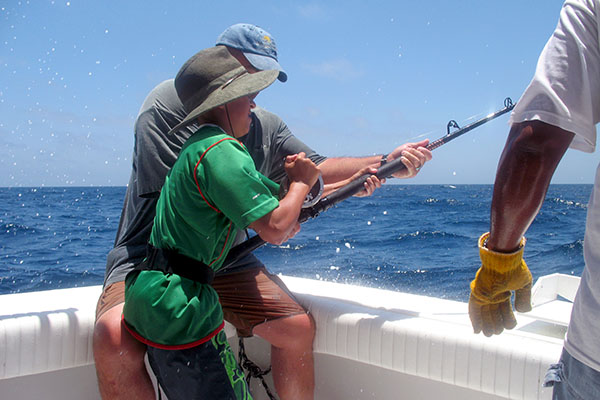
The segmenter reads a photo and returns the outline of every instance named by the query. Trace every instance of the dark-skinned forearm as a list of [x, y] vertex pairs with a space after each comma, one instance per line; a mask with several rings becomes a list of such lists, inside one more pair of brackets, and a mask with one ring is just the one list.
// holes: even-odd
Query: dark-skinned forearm
[[499, 163], [494, 188], [491, 211], [490, 237], [488, 243], [488, 248], [499, 251], [509, 252], [517, 249], [521, 239], [537, 214], [542, 205], [549, 185], [555, 170], [573, 138], [573, 134], [551, 125], [537, 121], [513, 124]]

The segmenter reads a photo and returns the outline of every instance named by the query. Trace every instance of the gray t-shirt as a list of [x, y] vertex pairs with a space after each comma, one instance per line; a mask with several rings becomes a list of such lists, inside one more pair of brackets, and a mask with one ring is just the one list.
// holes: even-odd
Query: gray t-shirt
[[[167, 173], [175, 162], [183, 144], [197, 130], [195, 126], [185, 128], [174, 134], [168, 135], [169, 130], [185, 118], [186, 112], [177, 95], [174, 85], [174, 80], [170, 79], [161, 83], [153, 89], [144, 101], [135, 124], [135, 141], [131, 176], [128, 184], [114, 246], [108, 254], [104, 286], [124, 280], [126, 274], [144, 259], [146, 252], [146, 246], [152, 229], [156, 203]], [[253, 110], [251, 127], [249, 133], [240, 139], [246, 146], [255, 163], [257, 170], [277, 183], [285, 176], [284, 159], [286, 155], [305, 152], [312, 161], [318, 164], [326, 159], [297, 139], [282, 120], [274, 114], [258, 107]]]

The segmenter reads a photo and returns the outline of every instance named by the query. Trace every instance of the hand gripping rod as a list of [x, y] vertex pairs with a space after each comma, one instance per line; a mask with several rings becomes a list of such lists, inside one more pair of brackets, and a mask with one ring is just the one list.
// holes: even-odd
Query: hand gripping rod
[[[399, 157], [378, 168], [377, 174], [366, 174], [358, 178], [334, 192], [318, 201], [314, 206], [302, 209], [298, 221], [302, 223], [317, 216], [322, 212], [327, 210], [334, 205], [350, 197], [363, 190], [366, 179], [373, 175], [381, 179], [389, 178], [395, 173], [406, 168]], [[454, 120], [449, 121], [446, 135], [428, 144], [425, 148], [433, 150], [470, 131], [512, 110], [515, 106], [509, 97], [504, 100], [504, 108], [490, 114], [481, 119], [461, 128], [458, 125]], [[256, 235], [232, 248], [225, 260], [222, 268], [226, 268], [266, 243], [260, 236]], [[450, 132], [450, 128], [456, 128], [455, 132]]]

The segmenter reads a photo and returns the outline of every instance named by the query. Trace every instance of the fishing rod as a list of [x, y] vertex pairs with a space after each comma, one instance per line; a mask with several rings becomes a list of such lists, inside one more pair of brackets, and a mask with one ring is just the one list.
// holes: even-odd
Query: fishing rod
[[[406, 168], [399, 157], [378, 168], [377, 173], [373, 174], [365, 174], [327, 196], [322, 198], [312, 206], [302, 209], [299, 216], [298, 222], [303, 223], [309, 219], [314, 218], [334, 205], [358, 193], [364, 189], [364, 184], [368, 178], [374, 175], [380, 179], [385, 179]], [[504, 108], [490, 114], [479, 120], [461, 128], [454, 120], [449, 121], [446, 135], [430, 143], [425, 147], [429, 150], [433, 150], [482, 125], [512, 110], [515, 106], [508, 96], [504, 101]], [[228, 267], [243, 257], [260, 247], [266, 243], [258, 234], [250, 238], [244, 242], [232, 248], [224, 262], [223, 268]], [[450, 132], [452, 128], [458, 129]]]

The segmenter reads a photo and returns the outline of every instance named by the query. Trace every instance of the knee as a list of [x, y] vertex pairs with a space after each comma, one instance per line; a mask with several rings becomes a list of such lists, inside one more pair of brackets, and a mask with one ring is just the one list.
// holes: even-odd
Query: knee
[[290, 316], [283, 318], [272, 320], [256, 326], [252, 332], [271, 343], [273, 346], [281, 348], [294, 348], [301, 349], [312, 348], [312, 344], [315, 336], [315, 322], [311, 315], [304, 313]]
[[138, 365], [143, 359], [146, 350], [146, 346], [133, 338], [122, 325], [120, 312], [111, 312], [111, 310], [99, 318], [96, 322], [93, 335], [93, 347], [94, 357], [97, 364], [109, 363], [128, 364], [133, 364]]
[[309, 346], [311, 347], [316, 333], [316, 326], [313, 318], [309, 313], [288, 318], [289, 328], [286, 330], [292, 340], [292, 342], [304, 347]]
[[93, 341], [94, 347], [100, 348], [117, 346], [119, 342], [120, 330], [120, 321], [116, 322], [104, 316], [99, 319], [96, 322], [93, 333]]
[[310, 340], [311, 345], [313, 341], [316, 333], [316, 324], [311, 314], [307, 313], [306, 315], [307, 317], [307, 321], [305, 330], [305, 334], [307, 338], [307, 339]]

